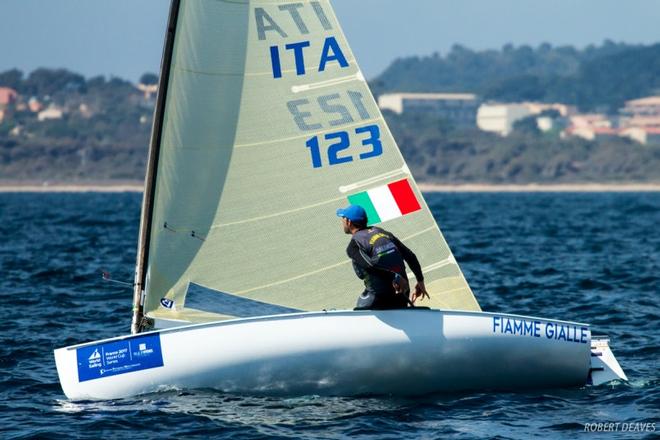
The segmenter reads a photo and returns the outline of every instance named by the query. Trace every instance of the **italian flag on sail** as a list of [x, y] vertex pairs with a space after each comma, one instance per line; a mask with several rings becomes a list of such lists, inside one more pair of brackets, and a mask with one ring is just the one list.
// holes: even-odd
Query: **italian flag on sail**
[[384, 222], [421, 210], [421, 206], [414, 193], [407, 178], [384, 186], [377, 187], [367, 191], [348, 196], [349, 203], [353, 205], [358, 205], [362, 207], [366, 210], [368, 218], [368, 224], [371, 225]]

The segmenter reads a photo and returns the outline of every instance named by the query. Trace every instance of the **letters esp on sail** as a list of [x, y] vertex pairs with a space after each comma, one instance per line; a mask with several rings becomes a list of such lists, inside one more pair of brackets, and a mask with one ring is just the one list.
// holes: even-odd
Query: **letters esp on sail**
[[180, 0], [177, 5], [173, 45], [167, 66], [161, 122], [156, 124], [153, 137], [158, 140], [151, 208], [146, 210], [150, 227], [142, 230], [146, 240], [144, 315], [198, 322], [295, 310], [351, 309], [362, 284], [354, 276], [345, 251], [346, 241], [334, 211], [350, 202], [362, 204], [370, 213], [370, 221], [394, 233], [415, 251], [423, 267], [431, 299], [419, 305], [452, 309], [479, 310], [479, 306], [439, 230], [377, 106], [328, 1], [222, 0]]

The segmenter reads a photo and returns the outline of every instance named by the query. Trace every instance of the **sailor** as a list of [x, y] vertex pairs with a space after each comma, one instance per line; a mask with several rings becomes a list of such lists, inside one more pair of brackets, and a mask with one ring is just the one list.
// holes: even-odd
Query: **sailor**
[[[351, 205], [345, 208], [337, 210], [337, 216], [341, 218], [344, 232], [353, 236], [347, 248], [347, 254], [351, 258], [356, 275], [364, 281], [365, 287], [357, 302], [356, 310], [379, 310], [405, 308], [413, 304], [420, 297], [430, 298], [425, 288], [423, 274], [418, 260], [414, 253], [392, 234], [378, 227], [367, 227], [368, 221], [367, 214], [364, 208], [358, 205]], [[404, 260], [415, 275], [417, 282], [411, 299], [408, 280]]]

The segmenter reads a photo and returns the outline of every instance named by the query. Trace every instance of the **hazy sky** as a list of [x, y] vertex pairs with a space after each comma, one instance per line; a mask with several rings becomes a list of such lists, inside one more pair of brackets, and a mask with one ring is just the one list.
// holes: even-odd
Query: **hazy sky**
[[[660, 0], [333, 0], [333, 4], [349, 41], [364, 72], [370, 78], [377, 75], [397, 57], [409, 55], [425, 55], [438, 51], [444, 54], [455, 43], [474, 49], [499, 48], [507, 43], [537, 45], [544, 41], [556, 45], [570, 44], [581, 47], [608, 39], [631, 43], [660, 43]], [[28, 72], [38, 67], [64, 67], [88, 76], [101, 74], [118, 76], [134, 80], [147, 71], [155, 72], [159, 69], [164, 29], [170, 0], [0, 0], [0, 72], [15, 67]]]

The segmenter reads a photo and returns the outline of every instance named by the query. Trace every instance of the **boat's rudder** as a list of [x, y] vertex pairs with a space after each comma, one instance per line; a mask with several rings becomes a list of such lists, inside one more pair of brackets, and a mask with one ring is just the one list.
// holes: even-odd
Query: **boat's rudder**
[[609, 338], [603, 337], [593, 337], [591, 341], [591, 362], [588, 383], [594, 385], [600, 385], [615, 380], [621, 380], [628, 381], [627, 377], [616, 359], [609, 346]]

